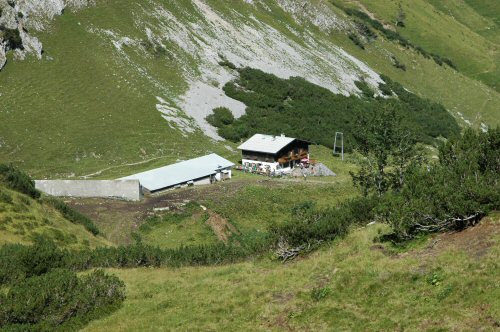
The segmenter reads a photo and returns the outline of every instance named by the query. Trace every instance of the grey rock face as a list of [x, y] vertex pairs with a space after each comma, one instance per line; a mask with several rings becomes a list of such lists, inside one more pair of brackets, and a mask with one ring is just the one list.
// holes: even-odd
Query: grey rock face
[[7, 0], [0, 0], [0, 7], [2, 10], [2, 15], [0, 18], [0, 26], [2, 26], [9, 29], [14, 29], [18, 27], [18, 25], [16, 17], [17, 13], [15, 9], [10, 6], [7, 2]]
[[[42, 43], [35, 37], [26, 32], [25, 29], [39, 31], [45, 30], [52, 19], [56, 16], [61, 15], [64, 9], [68, 7], [75, 8], [80, 8], [94, 4], [94, 0], [14, 0], [14, 7], [10, 6], [6, 0], [0, 0], [0, 7], [3, 13], [0, 19], [0, 26], [10, 29], [18, 29], [23, 43], [24, 50], [19, 49], [15, 50], [15, 58], [23, 60], [27, 54], [34, 54], [41, 60], [43, 47]], [[6, 62], [7, 43], [0, 38], [0, 69], [2, 69]]]
[[349, 24], [332, 10], [329, 3], [321, 1], [299, 0], [276, 0], [277, 4], [284, 10], [288, 12], [296, 19], [311, 23], [323, 31], [344, 30], [349, 29]]
[[18, 50], [20, 54], [19, 53], [18, 58], [23, 59], [29, 53], [36, 55], [38, 59], [41, 59], [42, 55], [42, 49], [43, 51], [42, 43], [35, 37], [31, 36], [27, 33], [22, 30], [20, 30], [20, 35], [22, 39], [24, 48], [22, 51]]
[[46, 24], [56, 16], [61, 14], [65, 7], [63, 0], [18, 0], [16, 5], [16, 9], [23, 14], [23, 18], [20, 23], [29, 29], [34, 29], [39, 31], [44, 30]]
[[6, 49], [5, 43], [0, 43], [0, 70], [5, 65], [6, 61], [6, 54], [5, 47]]

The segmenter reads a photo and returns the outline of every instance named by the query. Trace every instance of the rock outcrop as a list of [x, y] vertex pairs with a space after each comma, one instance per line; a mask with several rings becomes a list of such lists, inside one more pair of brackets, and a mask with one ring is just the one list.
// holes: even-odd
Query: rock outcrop
[[0, 43], [0, 70], [5, 64], [7, 59], [6, 58], [6, 44], [7, 43], [4, 42]]
[[[35, 37], [30, 34], [29, 31], [42, 31], [46, 29], [54, 17], [62, 14], [65, 8], [79, 8], [93, 4], [95, 0], [0, 0], [0, 7], [2, 14], [0, 17], [0, 29], [9, 29], [18, 31], [21, 38], [23, 47], [14, 49], [15, 58], [23, 61], [27, 54], [32, 54], [41, 59], [43, 50], [42, 43]], [[6, 52], [9, 51], [9, 44], [0, 36], [0, 70], [6, 63]]]

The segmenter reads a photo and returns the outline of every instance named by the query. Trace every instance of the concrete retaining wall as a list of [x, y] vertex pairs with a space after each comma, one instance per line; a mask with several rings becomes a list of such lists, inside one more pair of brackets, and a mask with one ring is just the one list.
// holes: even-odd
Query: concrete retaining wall
[[117, 198], [127, 200], [137, 201], [141, 199], [141, 188], [138, 180], [36, 180], [35, 185], [37, 189], [52, 196], [69, 197], [84, 197], [107, 198]]

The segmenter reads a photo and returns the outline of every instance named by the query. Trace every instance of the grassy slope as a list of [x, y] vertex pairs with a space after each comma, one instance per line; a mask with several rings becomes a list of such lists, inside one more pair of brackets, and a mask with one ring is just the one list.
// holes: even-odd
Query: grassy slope
[[[442, 103], [446, 107], [455, 115], [459, 112], [474, 125], [478, 126], [483, 122], [488, 125], [495, 126], [500, 125], [500, 117], [497, 112], [500, 107], [500, 93], [485, 84], [466, 75], [446, 67], [440, 67], [431, 59], [426, 59], [412, 50], [403, 48], [382, 38], [378, 39], [367, 46], [366, 50], [362, 50], [346, 38], [344, 34], [334, 33], [330, 37], [334, 42], [356, 57], [364, 61], [378, 72], [386, 74], [394, 80], [399, 82], [412, 91], [420, 95]], [[389, 56], [391, 53], [407, 67], [407, 71], [399, 70], [393, 66]], [[373, 10], [372, 6], [382, 6], [388, 2], [366, 2], [366, 7]], [[397, 3], [390, 2], [390, 8], [397, 8]], [[391, 16], [394, 11], [387, 9]], [[353, 2], [343, 1], [345, 3], [355, 4]], [[384, 19], [381, 15], [376, 17]]]
[[26, 244], [31, 242], [34, 236], [40, 234], [52, 239], [61, 246], [72, 248], [93, 247], [111, 245], [108, 241], [103, 238], [94, 236], [90, 233], [81, 225], [74, 224], [65, 219], [59, 212], [48, 206], [41, 204], [27, 196], [17, 192], [8, 189], [0, 184], [0, 196], [8, 196], [12, 198], [12, 202], [7, 202], [4, 200], [0, 200], [0, 245], [8, 243], [21, 243]]
[[[360, 1], [364, 6], [378, 18], [394, 26], [400, 2], [406, 15], [406, 27], [397, 28], [398, 32], [416, 44], [431, 52], [450, 58], [465, 75], [480, 80], [500, 92], [500, 45], [498, 37], [500, 33], [500, 27], [494, 13], [498, 14], [500, 10], [500, 4], [494, 0], [476, 1], [454, 0], [409, 0], [407, 1]], [[358, 1], [345, 1], [354, 3]]]
[[[167, 161], [172, 162], [181, 157], [192, 157], [210, 151], [225, 152], [198, 132], [184, 139], [178, 130], [171, 129], [155, 107], [157, 95], [166, 98], [164, 90], [156, 87], [120, 56], [112, 44], [88, 32], [88, 28], [109, 29], [137, 39], [146, 39], [146, 35], [134, 28], [133, 12], [141, 12], [137, 4], [120, 1], [106, 1], [97, 6], [73, 13], [67, 12], [55, 21], [50, 33], [41, 34], [47, 55], [54, 59], [39, 61], [31, 58], [26, 62], [10, 62], [0, 75], [0, 90], [2, 94], [2, 106], [0, 110], [0, 136], [7, 141], [7, 146], [2, 146], [1, 161], [11, 161], [30, 171], [35, 176], [58, 176], [72, 172], [81, 175], [114, 166], [162, 157], [163, 164]], [[160, 80], [172, 95], [180, 94], [187, 87], [181, 75], [182, 70], [174, 61], [167, 58], [144, 57], [124, 47], [124, 52], [156, 80]], [[200, 146], [202, 139], [206, 144]]]
[[143, 243], [166, 248], [177, 248], [181, 246], [197, 245], [202, 244], [212, 244], [218, 242], [216, 235], [205, 222], [208, 218], [208, 213], [203, 211], [201, 207], [196, 203], [191, 203], [183, 211], [174, 214], [170, 213], [150, 219], [143, 225], [139, 228], [138, 233], [141, 237]]
[[178, 220], [172, 220], [172, 218], [163, 218], [160, 224], [154, 225], [147, 229], [142, 228], [139, 232], [144, 243], [163, 248], [177, 248], [180, 246], [186, 246], [204, 244], [210, 244], [217, 243], [218, 241], [217, 237], [205, 222], [208, 216], [203, 214], [194, 214], [194, 215]]
[[[374, 245], [373, 240], [384, 227], [377, 226], [355, 230], [346, 238], [304, 259], [285, 265], [265, 259], [227, 266], [171, 269], [137, 269], [111, 270], [127, 284], [127, 299], [120, 310], [108, 317], [90, 324], [85, 331], [183, 330], [198, 331], [255, 331], [310, 330], [319, 331], [344, 330], [356, 331], [377, 330], [494, 330], [500, 319], [500, 289], [498, 281], [499, 232], [494, 235], [487, 230], [483, 238], [455, 247], [455, 242], [426, 240], [413, 251], [394, 256]], [[313, 300], [311, 293], [314, 288], [326, 290], [326, 296], [318, 301]], [[486, 250], [479, 251], [486, 242]], [[498, 215], [495, 226], [498, 231]]]
[[[188, 87], [182, 74], [196, 69], [196, 61], [171, 45], [173, 51], [178, 57], [143, 54], [134, 48], [122, 46], [123, 53], [118, 52], [107, 37], [102, 36], [104, 30], [112, 30], [120, 36], [127, 36], [140, 40], [146, 40], [146, 34], [134, 25], [134, 17], [144, 15], [144, 11], [151, 10], [151, 3], [145, 2], [108, 0], [99, 2], [97, 6], [74, 12], [68, 11], [56, 20], [48, 32], [38, 34], [45, 46], [46, 57], [41, 61], [31, 58], [24, 62], [10, 61], [0, 75], [0, 162], [13, 162], [37, 177], [61, 177], [85, 175], [106, 169], [100, 176], [108, 178], [150, 168], [213, 151], [236, 160], [238, 155], [227, 150], [224, 143], [214, 143], [199, 132], [183, 137], [180, 131], [170, 128], [155, 107], [157, 95], [168, 99], [180, 95]], [[288, 37], [300, 41], [300, 36], [295, 36], [285, 26], [291, 26], [301, 33], [309, 29], [326, 43], [333, 42], [367, 63], [379, 72], [385, 73], [419, 94], [441, 102], [453, 112], [460, 112], [476, 124], [483, 122], [492, 125], [499, 124], [500, 94], [480, 83], [450, 69], [437, 66], [433, 61], [424, 59], [411, 50], [406, 50], [380, 39], [363, 51], [352, 44], [342, 31], [326, 36], [313, 27], [300, 26], [269, 0], [273, 14], [254, 9], [247, 4], [231, 2], [231, 6], [248, 16], [252, 15], [276, 28]], [[194, 20], [188, 15], [192, 10], [188, 2], [162, 3], [182, 20]], [[409, 67], [406, 73], [391, 66], [388, 51]], [[226, 15], [237, 16], [227, 3], [212, 1], [212, 5]], [[98, 38], [89, 29], [102, 30]], [[186, 62], [192, 68], [184, 68]]]
[[348, 162], [342, 162], [337, 158], [331, 157], [330, 150], [322, 147], [312, 146], [311, 151], [311, 157], [324, 163], [338, 175], [334, 177], [309, 177], [305, 182], [302, 178], [296, 179], [269, 180], [267, 185], [247, 185], [235, 196], [220, 200], [212, 200], [208, 199], [203, 203], [225, 217], [241, 231], [245, 233], [255, 231], [260, 232], [266, 230], [270, 222], [280, 222], [289, 218], [293, 206], [310, 200], [316, 203], [318, 207], [331, 207], [355, 195], [356, 191], [353, 187], [349, 172], [356, 167]]

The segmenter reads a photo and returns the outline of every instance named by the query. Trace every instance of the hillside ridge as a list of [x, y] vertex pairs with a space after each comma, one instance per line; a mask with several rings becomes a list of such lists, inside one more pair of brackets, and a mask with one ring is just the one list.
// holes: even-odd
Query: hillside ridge
[[[235, 67], [251, 67], [287, 79], [291, 76], [302, 77], [335, 93], [362, 95], [355, 82], [363, 79], [376, 91], [381, 80], [379, 74], [387, 75], [414, 93], [444, 105], [463, 126], [487, 127], [497, 125], [500, 120], [495, 112], [500, 106], [500, 94], [482, 83], [446, 66], [441, 66], [411, 49], [400, 47], [377, 32], [377, 38], [363, 37], [357, 19], [349, 16], [332, 1], [280, 0], [229, 1], [197, 0], [179, 2], [145, 1], [87, 1], [73, 0], [15, 1], [14, 9], [3, 0], [4, 8], [1, 20], [8, 16], [26, 24], [29, 34], [20, 33], [23, 40], [27, 35], [38, 46], [7, 51], [8, 64], [0, 71], [0, 162], [13, 161], [38, 178], [51, 177], [70, 178], [110, 170], [98, 176], [109, 177], [214, 152], [230, 158], [235, 157], [235, 145], [223, 140], [205, 119], [216, 107], [226, 106], [237, 118], [245, 113], [246, 105], [227, 96], [221, 88], [236, 77]], [[348, 36], [357, 34], [364, 50], [357, 46]], [[130, 171], [120, 165], [132, 165]], [[21, 9], [23, 18], [14, 13]], [[37, 135], [25, 135], [26, 130]]]

